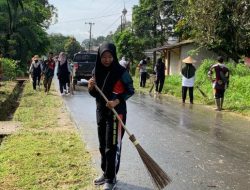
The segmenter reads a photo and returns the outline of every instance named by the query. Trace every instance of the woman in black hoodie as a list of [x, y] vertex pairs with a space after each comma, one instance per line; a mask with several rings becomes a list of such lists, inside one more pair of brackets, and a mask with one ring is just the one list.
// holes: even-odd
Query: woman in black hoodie
[[[115, 117], [111, 109], [114, 108], [125, 124], [126, 122], [126, 100], [134, 94], [133, 82], [128, 72], [119, 64], [116, 53], [116, 48], [114, 44], [108, 43], [104, 43], [99, 47], [96, 64], [95, 68], [93, 72], [93, 77], [89, 81], [88, 86], [89, 92], [92, 96], [96, 98], [96, 102], [97, 108], [96, 112], [98, 129], [99, 148], [101, 155], [101, 167], [104, 174], [94, 180], [94, 185], [100, 185], [104, 184], [103, 190], [110, 190], [115, 188], [116, 182], [116, 174], [119, 169], [120, 158], [121, 152], [121, 141], [124, 134], [124, 130], [119, 122]], [[109, 101], [107, 104], [104, 100], [94, 87], [95, 84], [101, 89]]]
[[156, 79], [155, 84], [156, 90], [155, 88], [156, 93], [161, 93], [162, 90], [164, 85], [165, 77], [165, 71], [166, 69], [165, 64], [162, 60], [162, 58], [160, 58], [156, 61], [158, 62], [156, 63], [154, 71], [156, 72]]

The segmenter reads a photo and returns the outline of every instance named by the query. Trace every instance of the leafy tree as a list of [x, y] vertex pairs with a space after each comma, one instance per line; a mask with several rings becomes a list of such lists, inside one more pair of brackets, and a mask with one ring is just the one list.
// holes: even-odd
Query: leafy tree
[[111, 32], [106, 36], [105, 41], [112, 43], [114, 43], [113, 36], [114, 36], [113, 32]]
[[158, 45], [163, 45], [167, 40], [169, 36], [173, 34], [173, 28], [177, 21], [173, 6], [172, 1], [152, 0], [140, 0], [139, 5], [133, 7], [133, 28], [136, 36], [143, 40], [143, 48], [154, 48]]
[[133, 32], [129, 29], [127, 29], [115, 34], [114, 39], [115, 45], [116, 43], [117, 49], [118, 57], [126, 56], [128, 58], [132, 61], [141, 59], [143, 55], [142, 54], [141, 46], [140, 41], [137, 37], [133, 35]]
[[53, 52], [55, 54], [59, 54], [61, 52], [65, 51], [64, 47], [65, 47], [66, 42], [69, 41], [70, 37], [68, 36], [64, 36], [61, 34], [52, 34], [50, 35], [49, 36], [49, 40], [50, 44], [49, 48], [49, 52]]
[[[106, 41], [106, 38], [104, 36], [100, 36], [96, 38], [92, 38], [91, 41], [91, 47], [95, 46], [99, 46], [101, 44], [105, 41]], [[84, 49], [89, 49], [89, 39], [85, 39], [85, 41], [84, 39], [81, 45]]]
[[[250, 48], [250, 5], [249, 1], [243, 0], [223, 0], [219, 1], [213, 0], [208, 1], [198, 0], [176, 0], [177, 11], [183, 15], [182, 19], [178, 23], [180, 33], [192, 38], [200, 45], [207, 48], [233, 59], [236, 63], [240, 59], [241, 55], [245, 55]], [[186, 29], [190, 29], [189, 31]]]
[[84, 49], [88, 49], [89, 45], [89, 39], [84, 39], [81, 44], [81, 45]]
[[72, 59], [73, 59], [74, 54], [82, 50], [82, 48], [79, 42], [77, 41], [76, 40], [74, 37], [72, 37], [66, 41], [65, 46], [64, 48], [66, 53], [67, 53], [69, 58]]
[[19, 65], [24, 66], [29, 58], [35, 54], [44, 54], [47, 50], [49, 43], [46, 31], [45, 30], [51, 22], [51, 18], [55, 15], [55, 8], [49, 4], [47, 0], [5, 0], [0, 2], [0, 22], [1, 26], [0, 31], [0, 47], [2, 52], [5, 57], [9, 57], [21, 61]]
[[96, 43], [95, 45], [98, 46], [105, 41], [105, 37], [103, 36], [99, 36], [98, 38], [97, 36]]
[[118, 57], [120, 57], [124, 56], [131, 61], [132, 65], [131, 64], [132, 73], [133, 75], [137, 64], [134, 64], [143, 57], [143, 52], [141, 48], [142, 45], [140, 39], [134, 35], [131, 29], [127, 28], [127, 29], [120, 32], [115, 33], [114, 38], [113, 38], [117, 48]]

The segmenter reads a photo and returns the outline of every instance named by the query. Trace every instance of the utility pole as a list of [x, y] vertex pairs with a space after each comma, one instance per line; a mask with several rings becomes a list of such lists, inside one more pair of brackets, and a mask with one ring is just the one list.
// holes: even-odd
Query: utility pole
[[122, 30], [123, 26], [122, 28], [123, 23], [122, 18], [122, 14], [121, 17], [121, 33], [122, 31]]
[[96, 24], [95, 23], [89, 22], [90, 23], [85, 22], [85, 24], [89, 24], [90, 28], [90, 32], [89, 41], [89, 53], [90, 51], [91, 41], [91, 37], [92, 25]]

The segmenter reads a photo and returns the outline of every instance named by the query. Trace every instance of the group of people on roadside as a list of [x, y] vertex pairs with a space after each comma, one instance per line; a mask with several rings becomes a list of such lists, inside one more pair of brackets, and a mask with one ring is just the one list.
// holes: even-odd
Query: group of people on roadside
[[[227, 89], [229, 82], [229, 70], [224, 63], [224, 60], [222, 56], [217, 57], [217, 63], [211, 66], [208, 73], [209, 78], [213, 85], [215, 102], [217, 111], [221, 111], [223, 106], [225, 89]], [[194, 101], [194, 94], [193, 94], [195, 82], [195, 75], [196, 69], [194, 65], [197, 62], [190, 56], [189, 56], [182, 60], [183, 64], [181, 68], [182, 82], [182, 103], [185, 104], [188, 91], [191, 105]], [[154, 78], [155, 91], [158, 95], [161, 93], [164, 85], [165, 79], [165, 72], [166, 68], [165, 64], [160, 57], [154, 67], [154, 72], [155, 80]], [[140, 61], [138, 65], [140, 74], [140, 87], [145, 87], [146, 82], [148, 73], [147, 72], [147, 66], [150, 61], [149, 57]]]
[[[224, 63], [224, 60], [222, 56], [217, 57], [217, 63], [212, 65], [209, 70], [208, 72], [208, 76], [212, 84], [216, 108], [215, 110], [220, 112], [223, 108], [224, 96], [225, 91], [228, 87], [229, 83], [229, 70]], [[197, 62], [189, 56], [181, 61], [184, 63], [186, 63], [185, 64], [181, 71], [182, 77], [182, 102], [185, 103], [187, 92], [188, 90], [189, 92], [190, 103], [193, 104], [193, 93], [195, 81], [195, 75], [196, 69], [193, 64], [193, 63]]]
[[50, 90], [51, 84], [54, 76], [56, 65], [56, 61], [57, 63], [57, 70], [56, 72], [59, 82], [60, 91], [61, 95], [67, 94], [69, 93], [70, 83], [70, 78], [72, 71], [72, 69], [69, 62], [68, 62], [66, 54], [63, 52], [60, 53], [58, 57], [54, 57], [52, 52], [51, 51], [48, 55], [48, 59], [44, 61], [41, 60], [38, 55], [35, 55], [32, 59], [29, 70], [32, 79], [33, 89], [36, 90], [38, 86], [39, 89], [40, 87], [40, 81], [42, 76], [43, 76], [43, 80], [44, 90], [46, 94], [48, 94]]

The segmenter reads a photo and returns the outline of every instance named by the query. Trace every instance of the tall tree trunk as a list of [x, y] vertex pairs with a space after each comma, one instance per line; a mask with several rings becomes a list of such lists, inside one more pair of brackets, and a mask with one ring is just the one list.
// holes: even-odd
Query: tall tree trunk
[[9, 36], [8, 34], [9, 38], [12, 33], [12, 25], [13, 21], [11, 9], [9, 0], [7, 0], [8, 11], [9, 19]]

